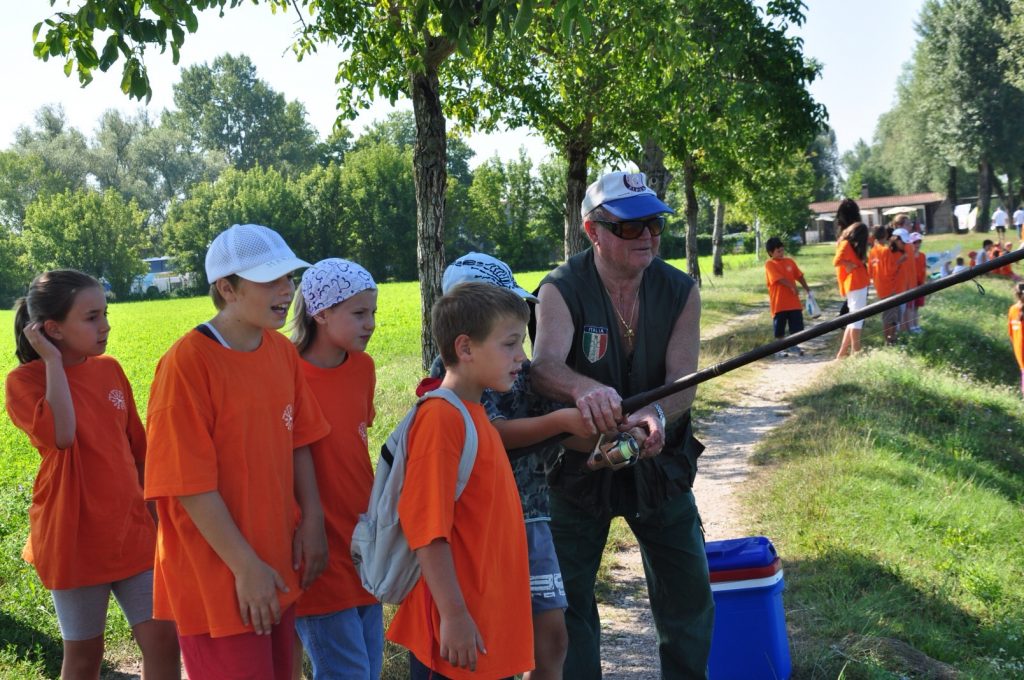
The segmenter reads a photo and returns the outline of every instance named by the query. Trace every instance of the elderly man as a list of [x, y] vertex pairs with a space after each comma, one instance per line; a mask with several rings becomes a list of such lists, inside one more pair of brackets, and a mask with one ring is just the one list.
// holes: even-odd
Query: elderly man
[[691, 488], [702, 445], [692, 437], [689, 412], [695, 390], [678, 393], [629, 414], [622, 412], [622, 399], [673, 381], [696, 370], [699, 347], [700, 296], [693, 279], [656, 257], [667, 213], [674, 212], [647, 187], [643, 173], [612, 172], [588, 187], [582, 206], [584, 228], [592, 247], [551, 272], [540, 285], [533, 373], [535, 388], [556, 399], [576, 404], [596, 433], [636, 432], [641, 443], [637, 464], [619, 469], [591, 469], [587, 462], [591, 452], [566, 449], [550, 470], [552, 530], [569, 604], [566, 619], [570, 642], [563, 677], [588, 680], [600, 677], [600, 624], [594, 592], [596, 576], [612, 517], [623, 516], [640, 544], [658, 640], [663, 678], [705, 678], [713, 623], [713, 607], [701, 524]]

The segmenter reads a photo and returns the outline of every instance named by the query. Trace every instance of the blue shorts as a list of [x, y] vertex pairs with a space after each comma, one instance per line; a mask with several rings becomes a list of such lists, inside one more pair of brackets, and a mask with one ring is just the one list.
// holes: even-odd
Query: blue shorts
[[112, 591], [131, 628], [152, 618], [153, 590], [153, 570], [148, 570], [136, 575], [114, 582], [76, 588], [50, 591], [63, 639], [69, 641], [83, 641], [102, 636], [105, 629], [109, 598]]
[[554, 609], [566, 609], [568, 605], [564, 589], [561, 573], [556, 554], [548, 521], [535, 521], [526, 523], [526, 532], [529, 561], [532, 612], [535, 614]]
[[296, 617], [295, 629], [311, 662], [316, 680], [375, 680], [380, 677], [383, 654], [383, 624], [382, 605], [377, 604], [354, 607], [328, 614]]

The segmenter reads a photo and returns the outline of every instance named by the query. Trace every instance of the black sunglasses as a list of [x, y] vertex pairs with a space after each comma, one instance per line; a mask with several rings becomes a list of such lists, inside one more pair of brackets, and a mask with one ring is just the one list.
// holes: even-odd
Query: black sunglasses
[[625, 240], [631, 240], [639, 238], [643, 233], [645, 229], [649, 230], [651, 236], [654, 237], [661, 235], [666, 227], [667, 218], [659, 215], [645, 220], [637, 220], [618, 222], [613, 222], [598, 220], [592, 220], [596, 223], [602, 226], [618, 237]]

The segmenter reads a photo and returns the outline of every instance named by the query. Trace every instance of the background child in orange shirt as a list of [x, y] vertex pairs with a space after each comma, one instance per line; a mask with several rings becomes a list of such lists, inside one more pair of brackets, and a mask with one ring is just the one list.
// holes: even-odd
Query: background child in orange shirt
[[1008, 313], [1008, 327], [1009, 335], [1014, 354], [1021, 371], [1022, 379], [1021, 383], [1022, 395], [1024, 395], [1024, 329], [1021, 324], [1024, 320], [1024, 283], [1019, 282], [1013, 287], [1018, 301], [1010, 307]]
[[190, 680], [286, 680], [291, 677], [294, 640], [294, 604], [303, 588], [308, 588], [326, 565], [326, 539], [309, 444], [323, 438], [330, 429], [305, 381], [295, 347], [277, 329], [283, 326], [295, 291], [290, 272], [308, 264], [298, 259], [277, 233], [263, 226], [236, 224], [216, 237], [206, 255], [206, 270], [217, 315], [178, 340], [158, 363], [148, 408], [150, 456], [145, 485], [146, 496], [157, 501], [159, 533], [154, 580], [154, 616], [174, 620]]
[[31, 282], [27, 295], [16, 303], [15, 332], [19, 365], [6, 378], [6, 408], [14, 424], [25, 432], [42, 457], [29, 512], [31, 532], [23, 553], [52, 595], [62, 635], [64, 652], [61, 675], [65, 678], [98, 678], [104, 650], [103, 636], [110, 593], [114, 593], [142, 651], [144, 673], [148, 679], [180, 679], [178, 648], [173, 625], [152, 618], [154, 523], [143, 499], [142, 484], [147, 440], [133, 400], [132, 388], [117, 361], [104, 355], [109, 331], [104, 290], [96, 279], [75, 270], [57, 270], [44, 273]]
[[[833, 260], [840, 294], [845, 297], [848, 310], [852, 312], [859, 310], [866, 306], [869, 281], [867, 265], [868, 227], [859, 221], [848, 226], [843, 232], [837, 242], [836, 253]], [[860, 340], [864, 321], [862, 319], [846, 326], [836, 359], [840, 359], [847, 355], [847, 350], [851, 356], [860, 350]]]
[[[923, 285], [927, 277], [927, 265], [926, 256], [921, 250], [923, 238], [919, 232], [909, 232], [908, 258], [910, 258], [912, 248], [913, 269], [914, 273], [913, 288]], [[905, 324], [906, 329], [913, 333], [921, 333], [919, 311], [925, 304], [925, 297], [921, 296], [908, 303], [906, 308], [907, 316]]]
[[523, 344], [529, 312], [526, 303], [511, 290], [483, 283], [462, 283], [440, 298], [432, 311], [433, 330], [447, 372], [441, 384], [463, 399], [478, 434], [478, 449], [471, 476], [457, 503], [454, 499], [458, 468], [465, 436], [462, 415], [439, 398], [421, 404], [409, 433], [405, 483], [397, 506], [402, 529], [423, 571], [420, 579], [398, 609], [386, 637], [410, 650], [411, 678], [505, 678], [530, 670], [534, 665], [530, 586], [525, 527], [518, 493], [502, 442], [480, 401], [485, 388], [509, 392], [525, 359]]
[[[774, 338], [779, 339], [785, 337], [787, 324], [790, 334], [802, 331], [804, 327], [802, 312], [802, 306], [796, 286], [796, 282], [800, 283], [806, 292], [810, 290], [801, 271], [793, 259], [785, 257], [783, 242], [777, 237], [771, 237], [766, 243], [766, 250], [771, 257], [765, 263], [766, 278], [770, 301], [770, 310], [773, 317]], [[793, 351], [803, 356], [803, 350], [796, 346]], [[786, 356], [788, 352], [781, 352], [780, 356]]]
[[[381, 674], [383, 649], [383, 618], [381, 605], [362, 586], [349, 554], [352, 534], [360, 513], [367, 511], [374, 475], [367, 446], [367, 430], [374, 420], [375, 363], [365, 350], [374, 331], [378, 291], [371, 274], [359, 265], [341, 258], [324, 259], [305, 271], [295, 304], [292, 339], [302, 357], [301, 368], [331, 427], [330, 435], [310, 446], [324, 512], [329, 556], [327, 568], [297, 602], [296, 631], [311, 661], [315, 678], [377, 679]], [[296, 670], [301, 674], [301, 653], [296, 655]]]

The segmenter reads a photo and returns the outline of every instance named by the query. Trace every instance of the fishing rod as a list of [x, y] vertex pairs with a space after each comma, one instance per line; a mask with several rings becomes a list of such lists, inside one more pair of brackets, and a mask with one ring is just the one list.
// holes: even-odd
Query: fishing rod
[[935, 280], [878, 301], [858, 310], [818, 324], [805, 330], [772, 342], [680, 378], [673, 382], [633, 396], [623, 400], [622, 409], [624, 413], [631, 413], [655, 401], [692, 387], [763, 358], [825, 334], [854, 322], [873, 316], [912, 300], [937, 292], [1024, 259], [1024, 247], [977, 265], [962, 272]]

